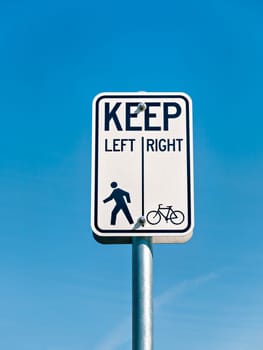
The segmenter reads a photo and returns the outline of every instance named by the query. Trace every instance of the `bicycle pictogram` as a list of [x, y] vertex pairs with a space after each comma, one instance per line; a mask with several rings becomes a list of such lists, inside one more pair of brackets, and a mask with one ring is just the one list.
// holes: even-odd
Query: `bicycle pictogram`
[[174, 225], [178, 225], [182, 223], [183, 222], [185, 217], [182, 211], [172, 209], [172, 205], [164, 207], [162, 207], [162, 204], [159, 204], [157, 210], [152, 210], [147, 213], [146, 218], [147, 222], [151, 224], [151, 225], [155, 225], [159, 223], [160, 222], [162, 217], [164, 218], [166, 222], [171, 221]]

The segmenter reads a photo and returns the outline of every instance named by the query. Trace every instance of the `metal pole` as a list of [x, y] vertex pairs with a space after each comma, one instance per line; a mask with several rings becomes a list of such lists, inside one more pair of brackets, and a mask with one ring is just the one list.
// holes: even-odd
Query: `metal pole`
[[153, 350], [153, 339], [152, 334], [153, 324], [152, 320], [153, 316], [152, 295], [152, 260], [153, 262], [151, 237], [133, 237], [132, 262], [132, 278], [133, 284], [132, 307], [133, 311], [132, 313], [133, 317], [132, 322], [132, 350]]

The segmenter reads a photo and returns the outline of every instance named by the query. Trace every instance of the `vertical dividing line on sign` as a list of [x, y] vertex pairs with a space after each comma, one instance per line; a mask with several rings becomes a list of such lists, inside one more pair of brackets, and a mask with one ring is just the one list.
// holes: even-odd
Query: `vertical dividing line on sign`
[[141, 160], [142, 160], [141, 167], [142, 175], [141, 173], [142, 177], [141, 175], [142, 181], [142, 189], [141, 187], [142, 191], [141, 195], [142, 201], [142, 214], [140, 215], [144, 216], [145, 213], [143, 212], [145, 211], [144, 204], [144, 137], [141, 137], [141, 151], [142, 155]]

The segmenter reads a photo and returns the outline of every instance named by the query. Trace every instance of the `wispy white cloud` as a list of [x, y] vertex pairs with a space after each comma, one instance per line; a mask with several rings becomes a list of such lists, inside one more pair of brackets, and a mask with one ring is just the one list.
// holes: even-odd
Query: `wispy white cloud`
[[[189, 289], [197, 288], [202, 285], [218, 277], [218, 275], [214, 273], [211, 273], [187, 280], [186, 280], [168, 289], [155, 298], [154, 299], [154, 312], [158, 312], [161, 308], [161, 307], [170, 303], [179, 295], [186, 293]], [[95, 348], [95, 350], [116, 350], [131, 340], [131, 317], [126, 317], [114, 328], [110, 332]]]
[[113, 329], [111, 331], [97, 346], [94, 350], [113, 350], [117, 349], [122, 345], [130, 341], [131, 339], [131, 317], [127, 317], [124, 319]]
[[177, 285], [170, 288], [158, 296], [154, 299], [154, 303], [155, 311], [157, 311], [164, 305], [168, 304], [174, 300], [177, 296], [186, 292], [190, 289], [196, 288], [218, 277], [218, 275], [214, 273], [211, 273], [206, 275], [200, 276], [196, 278], [185, 280]]

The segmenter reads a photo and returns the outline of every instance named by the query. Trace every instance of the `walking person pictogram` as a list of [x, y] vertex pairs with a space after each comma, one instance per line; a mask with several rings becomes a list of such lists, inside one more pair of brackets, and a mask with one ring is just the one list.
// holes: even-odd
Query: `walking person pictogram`
[[116, 204], [112, 211], [111, 216], [111, 225], [116, 225], [116, 222], [117, 214], [122, 210], [126, 218], [130, 224], [133, 224], [133, 220], [128, 208], [127, 203], [131, 203], [130, 197], [129, 193], [119, 188], [117, 188], [118, 186], [117, 182], [113, 182], [112, 181], [111, 186], [113, 189], [112, 193], [108, 197], [103, 200], [103, 203], [106, 203], [114, 199], [116, 203]]

